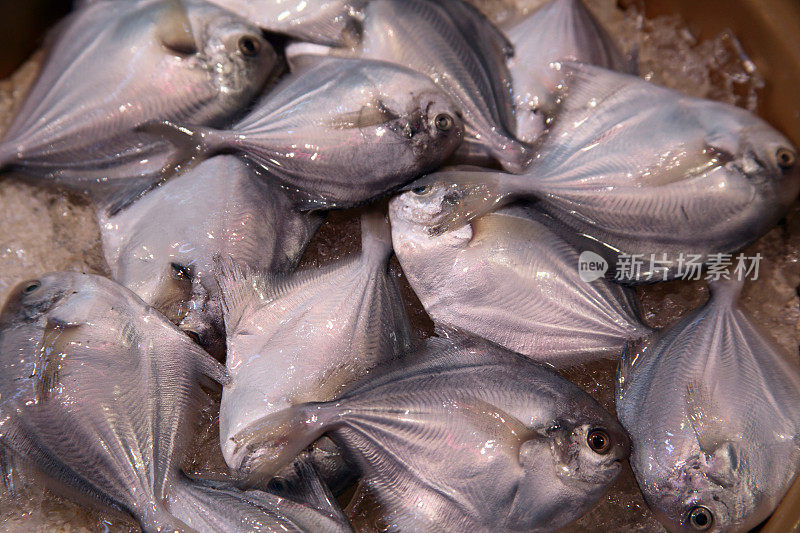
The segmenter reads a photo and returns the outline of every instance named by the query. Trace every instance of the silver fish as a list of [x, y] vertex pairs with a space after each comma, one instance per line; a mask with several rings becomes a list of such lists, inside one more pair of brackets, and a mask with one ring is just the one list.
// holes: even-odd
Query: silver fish
[[558, 87], [563, 81], [563, 72], [551, 67], [555, 63], [566, 61], [587, 63], [622, 72], [636, 73], [635, 67], [625, 61], [612, 39], [580, 0], [553, 0], [510, 28], [506, 33], [514, 48], [514, 55], [509, 61], [509, 69], [512, 79], [518, 138], [528, 142], [534, 142], [544, 130], [544, 117], [553, 111], [555, 106], [554, 97]]
[[619, 363], [617, 412], [633, 441], [631, 464], [647, 503], [670, 531], [749, 531], [768, 517], [780, 501], [800, 468], [800, 373], [795, 354], [787, 354], [762, 332], [736, 303], [742, 282], [722, 280], [711, 285], [711, 299], [707, 304], [636, 349], [632, 349]]
[[264, 423], [282, 410], [305, 402], [330, 400], [351, 384], [368, 374], [376, 367], [404, 353], [410, 345], [410, 328], [399, 292], [387, 270], [392, 248], [388, 225], [381, 214], [369, 213], [362, 217], [362, 254], [320, 269], [309, 270], [287, 277], [266, 276], [228, 264], [223, 266], [219, 281], [223, 295], [228, 344], [227, 365], [233, 380], [223, 391], [220, 413], [220, 438], [224, 457], [234, 472], [252, 457], [236, 443], [237, 435], [247, 427]]
[[285, 34], [297, 40], [332, 46], [351, 46], [359, 40], [362, 9], [368, 0], [208, 0], [213, 3], [229, 9], [262, 28], [272, 32]]
[[452, 97], [462, 114], [467, 128], [464, 151], [472, 158], [477, 151], [483, 159], [496, 159], [507, 171], [516, 172], [523, 170], [531, 154], [528, 148], [514, 138], [514, 122], [510, 78], [506, 64], [507, 58], [512, 49], [505, 36], [475, 9], [459, 0], [432, 1], [428, 0], [371, 0], [365, 9], [364, 36], [359, 52], [362, 57], [391, 61], [427, 75]]
[[579, 276], [579, 254], [571, 245], [540, 221], [522, 213], [504, 211], [484, 216], [457, 230], [434, 236], [428, 230], [429, 225], [447, 203], [448, 188], [431, 186], [406, 192], [390, 202], [390, 214], [394, 249], [410, 284], [433, 321], [478, 335], [537, 361], [563, 367], [595, 358], [618, 356], [628, 341], [649, 334], [649, 329], [638, 319], [638, 305], [631, 291], [603, 278], [585, 281]]
[[216, 355], [224, 349], [224, 328], [217, 281], [215, 257], [230, 257], [239, 264], [270, 272], [286, 272], [294, 268], [322, 220], [319, 216], [298, 213], [280, 188], [259, 176], [240, 158], [230, 155], [221, 155], [206, 161], [154, 190], [114, 216], [100, 216], [100, 224], [104, 253], [113, 278], [160, 311], [184, 330], [192, 332], [204, 347]]
[[67, 184], [90, 182], [90, 178], [117, 179], [144, 176], [157, 172], [171, 157], [167, 146], [134, 131], [140, 124], [157, 119], [167, 119], [196, 124], [220, 125], [237, 113], [252, 99], [276, 64], [277, 55], [258, 29], [232, 13], [198, 0], [137, 0], [124, 2], [98, 1], [76, 12], [63, 25], [39, 76], [0, 146], [0, 166], [18, 166], [33, 174], [64, 178]]
[[180, 491], [189, 481], [182, 479], [178, 469], [203, 394], [197, 382], [205, 375], [224, 384], [228, 379], [225, 369], [170, 323], [125, 288], [98, 276], [66, 272], [47, 275], [16, 287], [0, 313], [0, 356], [4, 370], [0, 377], [0, 442], [66, 486], [131, 513], [147, 533], [169, 528], [184, 531], [185, 526], [167, 510], [165, 500], [174, 489]]
[[28, 461], [76, 494], [131, 513], [146, 533], [156, 532], [349, 531], [349, 526], [307, 461], [295, 462], [294, 469], [304, 483], [295, 493], [279, 495], [255, 491], [242, 491], [225, 484], [192, 482], [178, 470], [203, 398], [201, 378], [227, 384], [229, 377], [224, 368], [160, 315], [125, 288], [99, 276], [65, 272], [51, 274], [19, 285], [0, 312], [0, 357], [5, 370], [0, 379], [0, 444], [14, 454], [15, 462]]
[[624, 430], [596, 401], [567, 380], [525, 358], [483, 342], [458, 338], [454, 340], [432, 338], [413, 360], [375, 375], [331, 402], [298, 405], [283, 411], [279, 420], [252, 428], [242, 436], [241, 446], [254, 448], [269, 465], [252, 474], [266, 475], [324, 433], [344, 448], [363, 474], [361, 486], [385, 510], [384, 521], [395, 531], [553, 531], [575, 519], [596, 503], [617, 476], [630, 445]]
[[479, 170], [447, 171], [427, 177], [427, 181], [453, 184], [448, 204], [432, 226], [433, 233], [457, 228], [468, 221], [517, 198], [539, 197], [538, 207], [599, 246], [608, 263], [616, 264], [622, 253], [640, 258], [644, 264], [623, 276], [625, 282], [657, 281], [677, 276], [681, 268], [681, 257], [696, 256], [701, 264], [713, 254], [734, 252], [752, 242], [771, 229], [797, 197], [800, 185], [796, 150], [789, 140], [762, 120], [744, 110], [726, 104], [692, 98], [634, 77], [587, 65], [567, 64], [571, 81], [559, 117], [540, 145], [536, 158], [523, 177]]
[[257, 104], [248, 116], [227, 130], [187, 127], [169, 123], [155, 123], [148, 128], [151, 133], [169, 138], [176, 144], [193, 146], [202, 154], [233, 150], [243, 152], [246, 158], [280, 180], [311, 208], [347, 207], [375, 198], [419, 175], [440, 165], [461, 142], [463, 127], [451, 100], [427, 78], [402, 67], [378, 61], [308, 55], [305, 59], [308, 64], [286, 78]]

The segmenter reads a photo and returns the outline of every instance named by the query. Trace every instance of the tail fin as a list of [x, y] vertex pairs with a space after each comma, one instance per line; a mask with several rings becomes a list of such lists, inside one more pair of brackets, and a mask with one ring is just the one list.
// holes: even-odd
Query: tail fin
[[516, 139], [506, 137], [500, 142], [495, 144], [492, 149], [492, 155], [498, 161], [505, 171], [514, 174], [522, 174], [527, 169], [533, 158], [533, 151], [531, 147]]
[[215, 265], [217, 282], [220, 289], [222, 300], [222, 306], [225, 328], [227, 336], [231, 336], [236, 329], [245, 311], [256, 302], [261, 300], [266, 290], [267, 278], [263, 274], [254, 271], [245, 265], [239, 265], [230, 258], [224, 259], [217, 255], [214, 259]]
[[299, 503], [307, 504], [340, 520], [344, 524], [348, 523], [346, 518], [337, 504], [334, 496], [323, 480], [315, 466], [310, 454], [303, 452], [290, 467], [281, 472], [286, 473], [287, 478], [283, 479], [276, 477], [270, 481], [269, 487], [272, 491]]
[[179, 169], [183, 170], [189, 162], [193, 164], [208, 158], [216, 153], [232, 148], [232, 143], [233, 136], [231, 132], [207, 127], [182, 125], [165, 120], [148, 122], [139, 126], [136, 131], [167, 142], [174, 147], [176, 151], [175, 155], [171, 158], [170, 165], [162, 169], [162, 175], [166, 175]]
[[15, 148], [10, 143], [4, 142], [0, 142], [0, 171], [12, 165], [17, 159], [17, 154]]
[[437, 172], [419, 180], [410, 186], [411, 190], [428, 187], [448, 189], [444, 196], [440, 212], [429, 229], [432, 236], [459, 229], [473, 220], [498, 209], [512, 202], [518, 197], [530, 194], [526, 189], [533, 189], [533, 183], [526, 183], [532, 180], [526, 176], [521, 176], [472, 167], [466, 167]]
[[382, 262], [388, 260], [393, 250], [392, 246], [391, 229], [384, 213], [378, 210], [371, 210], [361, 215], [362, 251], [362, 257]]
[[737, 279], [733, 277], [730, 279], [721, 279], [709, 282], [708, 286], [711, 294], [710, 302], [715, 304], [727, 306], [733, 306], [738, 299], [744, 287], [745, 283], [744, 279]]
[[282, 468], [289, 464], [306, 448], [319, 438], [335, 424], [339, 417], [340, 412], [335, 404], [320, 403], [320, 404], [309, 403], [290, 407], [252, 424], [231, 438], [235, 445], [230, 465], [236, 471], [237, 477], [252, 486], [264, 480], [269, 480]]
[[230, 144], [228, 132], [201, 127], [180, 126], [168, 121], [154, 121], [140, 125], [135, 131], [166, 141], [175, 148], [175, 152], [169, 155], [160, 171], [145, 178], [142, 184], [139, 179], [134, 184], [124, 183], [122, 189], [108, 198], [103, 199], [107, 216], [114, 216], [137, 200], [175, 176], [184, 172], [216, 153], [226, 149]]

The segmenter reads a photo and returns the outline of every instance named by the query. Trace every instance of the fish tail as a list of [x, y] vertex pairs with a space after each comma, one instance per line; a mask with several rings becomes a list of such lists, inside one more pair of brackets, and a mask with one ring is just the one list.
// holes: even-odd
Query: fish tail
[[379, 210], [371, 210], [361, 215], [362, 249], [362, 257], [376, 260], [382, 262], [387, 261], [392, 252], [392, 248], [391, 229], [384, 213]]
[[733, 306], [738, 299], [744, 287], [745, 279], [737, 279], [735, 276], [730, 279], [721, 279], [709, 282], [708, 285], [711, 295], [711, 303], [727, 306]]
[[168, 531], [178, 533], [192, 533], [193, 529], [186, 525], [187, 524], [175, 516], [160, 502], [154, 502], [154, 505], [147, 505], [133, 513], [140, 526], [143, 533], [162, 533]]
[[229, 147], [231, 143], [227, 132], [207, 127], [181, 125], [165, 120], [156, 120], [141, 125], [137, 128], [138, 132], [166, 141], [176, 149], [178, 154], [173, 161], [185, 162], [194, 159], [205, 159], [216, 153]]
[[534, 155], [532, 148], [528, 145], [516, 139], [505, 137], [493, 146], [492, 155], [501, 165], [505, 171], [514, 174], [522, 174], [528, 167]]
[[251, 486], [270, 479], [282, 468], [292, 463], [299, 454], [335, 425], [341, 414], [337, 405], [328, 403], [310, 403], [289, 407], [252, 424], [232, 437], [234, 444], [233, 453], [228, 463], [245, 485]]
[[8, 143], [0, 143], [0, 170], [12, 165], [17, 159], [17, 155], [16, 150], [12, 144]]
[[525, 194], [527, 177], [480, 169], [459, 169], [461, 170], [443, 171], [428, 176], [412, 184], [412, 190], [429, 186], [447, 189], [443, 196], [439, 214], [433, 219], [428, 232], [434, 236], [459, 229], [472, 221], [513, 202], [519, 194]]

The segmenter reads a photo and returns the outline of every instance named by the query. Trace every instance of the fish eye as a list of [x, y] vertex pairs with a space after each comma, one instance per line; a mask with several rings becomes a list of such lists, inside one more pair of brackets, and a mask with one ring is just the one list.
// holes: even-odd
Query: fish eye
[[246, 56], [252, 57], [257, 55], [261, 50], [261, 44], [259, 40], [255, 37], [250, 35], [245, 35], [239, 38], [238, 47], [242, 54]]
[[699, 531], [707, 531], [712, 525], [714, 520], [713, 515], [707, 507], [703, 506], [696, 506], [689, 512], [688, 519], [689, 526], [694, 530]]
[[41, 283], [37, 280], [33, 281], [32, 281], [25, 285], [25, 286], [22, 290], [22, 294], [28, 295], [34, 293], [35, 291], [41, 287]]
[[434, 122], [437, 129], [443, 132], [449, 131], [453, 127], [454, 123], [454, 119], [448, 114], [443, 113], [436, 116]]
[[181, 279], [192, 280], [194, 276], [191, 268], [187, 266], [174, 262], [170, 264], [173, 275], [176, 279]]
[[779, 148], [776, 153], [777, 163], [782, 169], [787, 170], [791, 168], [795, 165], [797, 157], [795, 153], [791, 150], [786, 148]]
[[602, 429], [594, 429], [587, 434], [587, 443], [589, 446], [595, 453], [603, 455], [608, 453], [611, 449], [612, 445], [610, 436]]
[[418, 196], [425, 196], [431, 193], [433, 189], [431, 185], [424, 185], [426, 186], [421, 186], [415, 187], [411, 189], [412, 193]]

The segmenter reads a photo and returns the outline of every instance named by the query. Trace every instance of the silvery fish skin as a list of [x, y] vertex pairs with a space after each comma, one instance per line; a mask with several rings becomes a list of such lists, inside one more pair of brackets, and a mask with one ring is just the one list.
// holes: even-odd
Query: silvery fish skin
[[182, 328], [193, 333], [208, 350], [215, 354], [224, 349], [224, 328], [217, 281], [215, 257], [230, 257], [239, 264], [270, 272], [286, 272], [294, 268], [322, 220], [319, 216], [297, 213], [288, 198], [278, 186], [257, 175], [246, 162], [233, 155], [221, 155], [205, 161], [151, 192], [114, 216], [100, 216], [100, 224], [104, 253], [113, 278], [131, 290]]
[[602, 277], [588, 282], [579, 276], [579, 255], [575, 248], [540, 221], [530, 217], [527, 212], [502, 211], [484, 216], [457, 230], [434, 236], [427, 229], [447, 201], [448, 188], [431, 186], [406, 192], [390, 201], [390, 215], [394, 248], [406, 276], [430, 317], [437, 323], [460, 329], [485, 338], [540, 362], [562, 367], [602, 357], [617, 357], [629, 340], [648, 334], [649, 330], [638, 318], [638, 305], [631, 291]]
[[509, 61], [509, 69], [512, 80], [517, 123], [517, 137], [527, 142], [534, 142], [543, 132], [545, 115], [553, 111], [555, 106], [554, 97], [558, 86], [563, 80], [563, 73], [551, 67], [553, 63], [564, 61], [587, 63], [622, 72], [636, 72], [623, 58], [612, 39], [580, 0], [553, 0], [516, 24], [506, 32], [514, 47], [514, 55]]
[[33, 174], [87, 181], [86, 176], [119, 179], [156, 173], [170, 156], [168, 147], [134, 131], [141, 124], [156, 119], [168, 119], [195, 124], [219, 125], [240, 111], [255, 95], [277, 62], [276, 53], [262, 37], [259, 29], [225, 10], [198, 0], [142, 0], [119, 2], [109, 0], [95, 2], [78, 11], [66, 22], [55, 40], [39, 77], [0, 146], [0, 166], [12, 165], [22, 167]]
[[368, 0], [209, 0], [236, 13], [262, 28], [272, 32], [286, 34], [297, 40], [332, 46], [342, 46], [351, 45], [358, 41], [360, 33], [361, 11]]
[[362, 254], [322, 268], [305, 271], [291, 276], [266, 276], [229, 265], [223, 265], [219, 279], [224, 301], [228, 344], [227, 365], [233, 380], [223, 391], [220, 413], [220, 440], [225, 460], [234, 471], [240, 471], [243, 464], [250, 465], [252, 452], [237, 445], [238, 435], [250, 427], [266, 424], [280, 411], [305, 402], [330, 400], [378, 366], [401, 355], [410, 347], [410, 329], [400, 294], [387, 270], [392, 248], [388, 225], [381, 214], [369, 213], [362, 217]]
[[[282, 412], [282, 419], [254, 429], [242, 442], [243, 447], [258, 442], [264, 445], [263, 454], [276, 469], [296, 453], [325, 432], [354, 460], [363, 475], [361, 489], [377, 500], [391, 531], [553, 531], [579, 517], [598, 501], [621, 470], [621, 462], [629, 453], [629, 442], [624, 430], [597, 402], [573, 384], [529, 360], [482, 341], [459, 338], [455, 340], [433, 338], [407, 362], [378, 373], [348, 391], [336, 401], [295, 406]], [[259, 472], [269, 477], [271, 468]]]
[[631, 464], [646, 502], [670, 531], [749, 531], [770, 515], [788, 489], [800, 466], [798, 435], [800, 428], [800, 374], [795, 355], [786, 353], [761, 332], [736, 302], [741, 286], [739, 282], [722, 280], [711, 286], [711, 299], [707, 304], [624, 357], [619, 366], [617, 412], [633, 441]]
[[193, 145], [201, 155], [221, 151], [241, 151], [248, 160], [264, 169], [294, 191], [308, 209], [349, 207], [377, 197], [427, 171], [439, 166], [461, 142], [463, 127], [451, 100], [427, 78], [397, 65], [376, 61], [308, 55], [304, 58], [306, 65], [287, 77], [255, 106], [249, 115], [228, 130], [213, 130], [205, 128], [188, 128], [167, 123], [150, 125], [150, 133], [170, 138], [174, 143]]
[[28, 460], [50, 476], [85, 495], [127, 511], [136, 518], [144, 531], [186, 530], [186, 526], [166, 509], [166, 496], [187, 484], [178, 469], [203, 394], [198, 382], [204, 375], [223, 383], [228, 379], [225, 369], [164, 318], [122, 286], [99, 276], [65, 272], [49, 274], [16, 287], [0, 313], [0, 356], [4, 370], [0, 378], [0, 441], [15, 454]]
[[477, 11], [459, 0], [448, 0], [437, 2], [426, 0], [371, 0], [365, 9], [364, 36], [359, 52], [362, 57], [391, 61], [427, 75], [452, 97], [461, 112], [466, 124], [467, 135], [462, 150], [468, 158], [478, 153], [483, 160], [497, 160], [509, 172], [521, 172], [531, 155], [528, 148], [513, 137], [514, 123], [510, 78], [506, 64], [511, 47], [502, 33]]
[[[608, 262], [615, 264], [622, 253], [641, 256], [645, 263], [640, 272], [624, 277], [626, 282], [656, 281], [677, 276], [681, 256], [695, 255], [704, 262], [711, 254], [733, 252], [756, 240], [784, 216], [800, 190], [797, 152], [788, 139], [753, 114], [726, 104], [692, 98], [630, 76], [587, 65], [569, 64], [568, 90], [559, 117], [540, 145], [537, 156], [523, 177], [475, 169], [466, 172], [447, 170], [428, 177], [426, 182], [451, 183], [450, 203], [432, 226], [433, 233], [457, 228], [468, 221], [517, 198], [539, 197], [538, 208], [601, 246]], [[648, 261], [654, 253], [656, 262]]]

